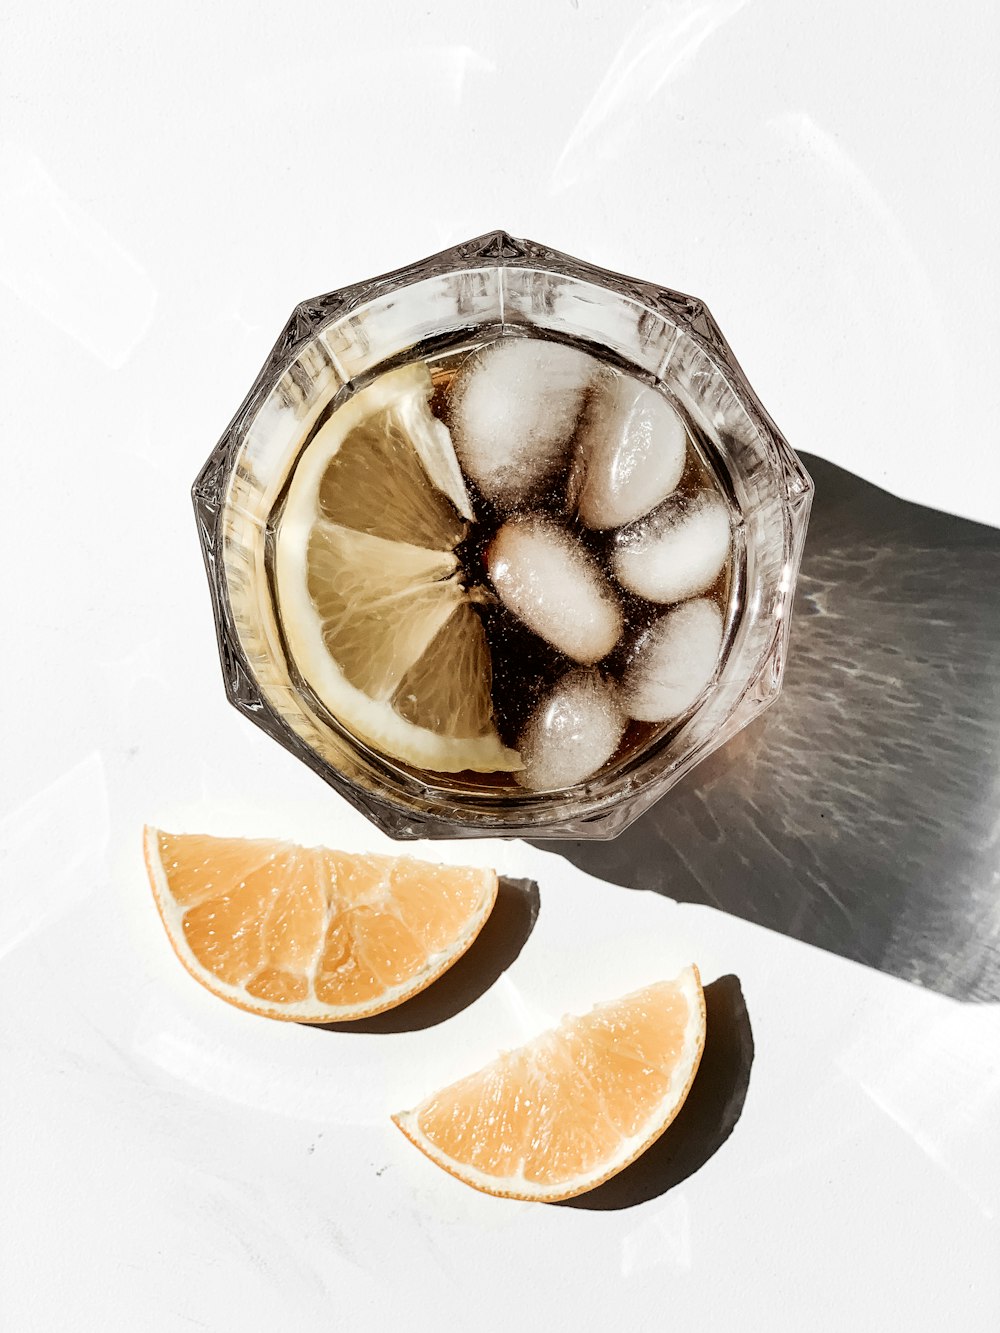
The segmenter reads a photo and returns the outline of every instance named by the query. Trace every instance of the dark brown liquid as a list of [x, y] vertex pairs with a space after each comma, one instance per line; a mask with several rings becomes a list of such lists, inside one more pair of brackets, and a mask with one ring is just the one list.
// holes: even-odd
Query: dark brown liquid
[[[515, 749], [534, 708], [561, 678], [580, 665], [528, 629], [495, 598], [476, 608], [482, 619], [491, 654], [493, 675], [492, 692], [495, 725], [504, 743]], [[590, 554], [607, 577], [620, 603], [627, 628], [619, 644], [595, 667], [609, 679], [618, 680], [627, 665], [638, 636], [666, 610], [619, 587], [610, 567], [616, 532], [587, 529], [566, 503], [569, 461], [562, 472], [530, 507], [530, 512], [545, 513], [560, 523]], [[477, 521], [456, 553], [465, 573], [465, 587], [490, 589], [486, 557], [488, 545], [502, 524], [512, 516], [510, 509], [500, 512], [467, 476], [466, 482]], [[686, 467], [673, 497], [689, 500], [706, 491], [721, 491], [708, 459], [708, 450], [677, 403], [672, 404], [689, 426]], [[430, 364], [434, 388], [430, 409], [449, 426], [449, 390], [462, 362], [477, 349], [468, 348], [443, 355]], [[630, 721], [618, 750], [605, 767], [605, 772], [638, 753], [671, 728], [672, 724], [654, 724]], [[732, 555], [715, 582], [702, 596], [716, 601], [725, 622], [735, 587]], [[462, 786], [509, 788], [518, 784], [512, 774], [466, 774], [457, 777]], [[572, 444], [567, 450], [567, 460], [572, 459]]]

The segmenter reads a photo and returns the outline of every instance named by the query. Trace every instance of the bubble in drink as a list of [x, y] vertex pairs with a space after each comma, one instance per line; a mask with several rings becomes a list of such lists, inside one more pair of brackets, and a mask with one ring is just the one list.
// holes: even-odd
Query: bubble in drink
[[594, 385], [578, 431], [574, 469], [569, 482], [570, 498], [583, 525], [593, 529], [616, 528], [635, 521], [651, 511], [676, 489], [684, 472], [687, 455], [687, 434], [684, 422], [662, 394], [618, 372], [604, 372]]
[[575, 785], [595, 775], [616, 752], [626, 726], [613, 687], [594, 670], [578, 670], [569, 673], [540, 701], [527, 724], [519, 746], [525, 768], [518, 776], [523, 785], [537, 791], [557, 790]]
[[457, 457], [466, 475], [495, 506], [504, 510], [540, 496], [565, 464], [589, 384], [600, 368], [596, 359], [571, 347], [532, 338], [507, 338], [488, 345], [465, 361], [450, 391], [449, 418]]
[[639, 637], [633, 648], [630, 663], [622, 679], [620, 697], [623, 708], [632, 719], [647, 722], [664, 722], [678, 718], [689, 710], [710, 683], [718, 664], [723, 642], [723, 619], [713, 600], [701, 598], [676, 607], [665, 613]]
[[729, 511], [718, 493], [703, 491], [692, 500], [686, 497], [667, 502], [651, 514], [618, 533], [612, 563], [614, 575], [624, 588], [652, 602], [663, 604], [675, 603], [705, 592], [718, 578], [730, 555], [731, 539]]
[[486, 566], [492, 585], [506, 607], [536, 634], [577, 663], [592, 665], [614, 649], [622, 630], [622, 613], [608, 580], [580, 542], [551, 519], [539, 513], [511, 518], [501, 527], [487, 548]]

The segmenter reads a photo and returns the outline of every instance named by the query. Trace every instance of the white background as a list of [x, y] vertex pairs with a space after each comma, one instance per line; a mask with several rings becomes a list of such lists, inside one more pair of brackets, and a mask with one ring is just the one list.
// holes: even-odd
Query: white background
[[[312, 1032], [242, 1016], [201, 993], [173, 961], [150, 906], [138, 850], [141, 823], [376, 847], [379, 840], [312, 776], [225, 706], [187, 490], [297, 300], [388, 269], [496, 226], [705, 298], [768, 408], [790, 440], [906, 497], [982, 521], [1000, 523], [996, 462], [998, 9], [984, 0], [939, 4], [754, 0], [468, 3], [73, 5], [17, 2], [0, 17], [0, 435], [5, 478], [3, 879], [0, 912], [3, 1113], [0, 1323], [13, 1330], [325, 1329], [395, 1319], [397, 1327], [655, 1329], [696, 1319], [702, 1328], [993, 1328], [1000, 1318], [997, 1151], [1000, 1092], [997, 1007], [961, 1007], [709, 911], [595, 883], [556, 858], [516, 845], [445, 850], [540, 881], [540, 921], [518, 961], [476, 1004], [440, 1028], [389, 1037]], [[471, 1060], [691, 954], [712, 975], [740, 976], [758, 1051], [744, 1114], [729, 1142], [693, 1177], [663, 1196], [619, 1213], [547, 1208], [482, 1199], [432, 1169], [387, 1125], [386, 1114]]]

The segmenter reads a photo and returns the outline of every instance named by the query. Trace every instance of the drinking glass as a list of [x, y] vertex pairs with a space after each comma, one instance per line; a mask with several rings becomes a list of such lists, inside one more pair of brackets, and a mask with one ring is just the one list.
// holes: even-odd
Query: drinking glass
[[[703, 302], [652, 283], [616, 274], [498, 230], [383, 276], [298, 304], [245, 399], [194, 483], [193, 498], [209, 583], [227, 696], [235, 707], [303, 761], [390, 836], [400, 839], [487, 836], [607, 838], [617, 835], [700, 761], [774, 702], [781, 685], [789, 637], [789, 617], [812, 496], [812, 482], [757, 398]], [[295, 463], [316, 422], [385, 370], [417, 358], [430, 359], [514, 332], [568, 343], [670, 395], [696, 427], [733, 515], [733, 571], [722, 658], [712, 685], [694, 710], [587, 781], [561, 791], [539, 792], [492, 783], [481, 775], [418, 772], [373, 750], [331, 716], [299, 677], [286, 653], [269, 573], [274, 514]]]

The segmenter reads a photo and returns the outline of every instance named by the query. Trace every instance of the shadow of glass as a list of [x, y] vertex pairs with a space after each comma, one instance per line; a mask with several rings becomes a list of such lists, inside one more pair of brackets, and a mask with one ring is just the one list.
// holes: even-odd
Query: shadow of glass
[[747, 1094], [754, 1055], [752, 1031], [739, 979], [729, 974], [705, 987], [707, 1018], [706, 1041], [701, 1063], [686, 1101], [668, 1129], [641, 1157], [612, 1179], [588, 1193], [562, 1202], [562, 1206], [601, 1211], [622, 1209], [657, 1198], [698, 1171], [726, 1143], [740, 1117]]
[[540, 902], [538, 885], [532, 880], [500, 877], [496, 904], [475, 941], [451, 968], [426, 989], [397, 1007], [366, 1019], [314, 1026], [323, 1031], [366, 1034], [412, 1032], [440, 1024], [466, 1008], [488, 990], [517, 957], [531, 933], [538, 915]]
[[656, 890], [681, 901], [706, 904], [961, 1000], [1000, 1000], [1000, 898], [995, 887], [1000, 861], [996, 819], [1000, 801], [1000, 531], [902, 501], [826, 461], [804, 456], [817, 488], [796, 602], [784, 691], [770, 711], [709, 759], [613, 842], [539, 842], [595, 875], [624, 886]]

